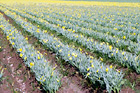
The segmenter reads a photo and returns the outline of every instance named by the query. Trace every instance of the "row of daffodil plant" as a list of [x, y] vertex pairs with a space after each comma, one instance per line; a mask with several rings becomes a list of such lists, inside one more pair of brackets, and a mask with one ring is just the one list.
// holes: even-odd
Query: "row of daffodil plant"
[[[94, 39], [84, 37], [83, 35], [76, 34], [72, 32], [67, 31], [64, 29], [60, 28], [60, 27], [49, 23], [42, 19], [37, 18], [32, 16], [25, 13], [24, 15], [24, 13], [20, 13], [20, 15], [21, 15], [28, 18], [32, 19], [32, 20], [37, 22], [37, 23], [41, 24], [46, 27], [50, 29], [51, 30], [56, 31], [56, 32], [61, 34], [69, 39], [79, 43], [81, 44], [92, 51], [93, 52], [97, 52], [108, 55], [109, 58], [111, 58], [115, 59], [116, 63], [120, 63], [124, 66], [127, 66], [128, 68], [132, 68], [138, 73], [140, 73], [140, 58], [139, 54], [138, 56], [134, 54], [134, 55], [131, 53], [119, 50], [118, 48], [114, 48], [110, 45], [109, 44], [104, 42], [100, 43], [96, 41], [92, 40]], [[10, 11], [5, 9], [6, 11], [5, 13], [12, 18], [19, 24], [21, 24], [22, 21], [18, 20], [20, 19], [22, 20], [18, 15], [18, 19], [16, 14], [11, 12]]]
[[[25, 11], [28, 12], [28, 13], [38, 17], [43, 17], [41, 18], [45, 19], [50, 22], [56, 24], [60, 24], [60, 26], [66, 26], [64, 27], [70, 29], [75, 30], [81, 32], [85, 32], [86, 30], [86, 34], [87, 32], [89, 36], [91, 31], [91, 33], [94, 32], [98, 32], [102, 34], [110, 34], [114, 35], [112, 37], [114, 36], [115, 37], [113, 38], [118, 37], [125, 40], [130, 40], [134, 41], [139, 42], [140, 40], [139, 41], [140, 38], [137, 38], [139, 35], [140, 37], [139, 32], [137, 29], [136, 32], [130, 33], [125, 32], [123, 29], [120, 29], [116, 27], [116, 29], [114, 26], [114, 29], [108, 27], [104, 27], [96, 24], [90, 23], [88, 23], [74, 19], [72, 19], [68, 17], [68, 18], [64, 16], [60, 16], [52, 13], [53, 12], [49, 13], [45, 13], [47, 12], [43, 10], [41, 11], [39, 10], [43, 8], [37, 8], [36, 10], [36, 7], [34, 11], [34, 9], [29, 9], [31, 8], [27, 9], [27, 7]], [[129, 31], [128, 29], [127, 31]], [[88, 28], [90, 29], [87, 29]], [[107, 36], [108, 38], [108, 35]]]
[[[140, 29], [139, 24], [138, 26], [139, 22], [140, 21], [136, 21], [140, 18], [138, 17], [139, 13], [139, 7], [131, 8], [133, 7], [117, 7], [111, 6], [113, 7], [107, 6], [109, 7], [99, 6], [88, 6], [90, 7], [84, 6], [79, 6], [75, 5], [70, 6], [70, 5], [48, 4], [44, 4], [40, 3], [42, 4], [28, 4], [22, 6], [26, 6], [27, 5], [27, 9], [31, 8], [33, 12], [34, 10], [38, 11], [38, 10], [42, 12], [43, 10], [46, 13], [50, 12], [51, 13], [57, 13], [55, 14], [70, 18], [71, 19], [75, 18], [73, 19], [84, 21], [84, 22], [87, 21], [88, 23], [92, 22], [94, 23], [95, 21], [97, 25], [100, 24], [100, 26], [103, 22], [107, 24], [104, 24], [104, 26], [108, 26], [111, 27], [112, 24], [114, 29], [114, 26], [119, 26], [127, 29], [127, 25], [129, 28], [133, 28], [134, 27]], [[21, 6], [17, 4], [13, 6], [17, 6], [20, 8]], [[34, 8], [34, 9], [32, 8], [33, 6]], [[129, 12], [126, 11], [130, 10], [129, 11]], [[115, 10], [117, 11], [114, 11]]]
[[[92, 82], [92, 83], [96, 83], [94, 82], [97, 81], [102, 85], [106, 84], [105, 85], [108, 92], [115, 91], [119, 91], [124, 81], [123, 79], [123, 75], [121, 71], [114, 69], [113, 69], [112, 65], [108, 66], [104, 65], [100, 60], [96, 59], [95, 59], [91, 56], [87, 56], [79, 50], [76, 50], [72, 48], [67, 45], [62, 43], [59, 39], [48, 34], [46, 30], [43, 31], [37, 27], [33, 25], [25, 20], [15, 13], [13, 13], [5, 9], [2, 9], [1, 7], [2, 12], [3, 10], [5, 14], [10, 17], [18, 24], [22, 26], [25, 30], [29, 32], [39, 40], [42, 44], [46, 46], [53, 51], [57, 53], [56, 54], [66, 61], [70, 63], [72, 65], [78, 68], [79, 70], [84, 76], [89, 78]], [[42, 22], [44, 21], [42, 20], [41, 20]], [[57, 29], [56, 27], [55, 29]], [[102, 58], [101, 60], [103, 60]]]
[[46, 60], [42, 54], [38, 51], [34, 49], [34, 47], [30, 44], [29, 44], [27, 40], [28, 40], [28, 38], [24, 38], [20, 32], [18, 32], [18, 30], [10, 24], [9, 23], [3, 16], [4, 15], [0, 14], [0, 27], [3, 31], [7, 38], [7, 39], [13, 47], [13, 48], [17, 49], [17, 52], [19, 55], [24, 61], [27, 66], [30, 67], [31, 71], [35, 73], [35, 76], [37, 80], [38, 81], [43, 85], [43, 89], [50, 92], [54, 92], [57, 91], [61, 84], [60, 80], [61, 80], [59, 73], [53, 68], [49, 65], [48, 60]]
[[[59, 19], [51, 18], [50, 15], [48, 16], [49, 15], [45, 16], [45, 14], [42, 18], [52, 24], [56, 24], [58, 26], [68, 30], [69, 31], [75, 32], [79, 32], [83, 34], [91, 37], [97, 40], [104, 41], [104, 42], [108, 42], [109, 44], [113, 44], [112, 45], [121, 49], [125, 49], [131, 52], [135, 52], [133, 53], [139, 54], [140, 50], [136, 50], [140, 48], [140, 43], [138, 43], [128, 40], [126, 36], [123, 33], [123, 39], [121, 39], [115, 36], [117, 36], [121, 33], [119, 32], [118, 31], [118, 35], [116, 35], [112, 36], [107, 34], [109, 33], [105, 33], [94, 31], [80, 27], [70, 23], [66, 23], [62, 21], [57, 20]], [[32, 12], [29, 10], [31, 12], [27, 12], [30, 14], [39, 18], [40, 18], [40, 16], [44, 15], [39, 12], [39, 13]], [[138, 39], [138, 37], [137, 37], [138, 35], [136, 37], [136, 34], [134, 34], [133, 36], [132, 34], [132, 39], [136, 38]], [[126, 35], [129, 33], [125, 33]], [[130, 36], [131, 38], [131, 35], [127, 35]], [[64, 19], [63, 16], [62, 19]], [[116, 30], [115, 33], [117, 32]], [[134, 48], [136, 49], [135, 51]]]
[[[138, 14], [139, 16], [138, 10], [139, 12], [139, 7], [131, 8], [133, 7], [117, 7], [111, 6], [113, 7], [107, 6], [109, 7], [105, 6], [107, 7], [101, 6], [76, 6], [78, 5], [74, 6], [61, 5], [48, 4], [46, 7], [46, 4], [42, 5], [44, 4], [41, 4], [37, 5], [33, 5], [35, 6], [31, 5], [26, 8], [30, 7], [29, 8], [33, 7], [38, 10], [41, 8], [41, 9], [43, 9], [42, 11], [48, 12], [49, 10], [51, 13], [55, 13], [61, 15], [65, 15], [63, 16], [68, 17], [72, 19], [73, 18], [77, 20], [79, 20], [99, 24], [105, 26], [113, 27], [113, 29], [115, 25], [118, 26], [122, 24], [123, 26], [120, 27], [124, 27], [128, 26], [132, 27], [136, 26], [136, 28], [140, 28], [137, 24], [139, 24], [139, 21], [136, 21], [139, 19]], [[102, 24], [103, 22], [108, 23], [106, 24]], [[130, 10], [129, 11], [129, 12], [126, 11]], [[40, 7], [40, 8], [36, 8], [39, 7]], [[130, 24], [127, 24], [128, 23]]]
[[[124, 35], [123, 38], [123, 39], [118, 38], [114, 36], [111, 36], [106, 33], [106, 34], [100, 32], [94, 31], [95, 32], [88, 30], [87, 30], [84, 28], [69, 24], [62, 22], [58, 20], [53, 19], [55, 18], [51, 19], [46, 17], [44, 19], [51, 23], [56, 23], [57, 25], [58, 26], [64, 28], [64, 29], [69, 27], [72, 29], [66, 29], [69, 31], [75, 32], [79, 32], [83, 34], [85, 34], [92, 37], [92, 38], [106, 42], [107, 42], [112, 45], [119, 48], [120, 49], [124, 49], [129, 51], [138, 55], [140, 52], [140, 48], [139, 50], [140, 44], [140, 43], [136, 43], [129, 40], [128, 41]], [[30, 14], [34, 15], [40, 17], [38, 16], [42, 16], [44, 15], [40, 13], [34, 14], [30, 12]], [[29, 11], [31, 11], [30, 9]], [[133, 36], [135, 36], [134, 34]]]
[[[120, 49], [123, 49], [136, 54], [138, 55], [140, 52], [140, 43], [136, 43], [129, 40], [128, 39], [127, 41], [125, 36], [123, 36], [123, 39], [118, 38], [114, 36], [110, 36], [110, 35], [95, 31], [92, 31], [84, 29], [81, 27], [80, 27], [73, 25], [68, 24], [58, 20], [56, 20], [53, 18], [48, 18], [46, 17], [42, 20], [46, 19], [45, 20], [51, 23], [56, 23], [57, 25], [58, 26], [64, 29], [71, 27], [70, 28], [72, 29], [68, 29], [66, 30], [74, 33], [75, 32], [79, 32], [83, 34], [85, 34], [92, 37], [93, 38], [97, 40], [101, 40], [102, 41], [107, 42], [112, 45]], [[39, 14], [40, 13], [34, 14], [30, 12], [30, 14], [34, 15], [38, 17], [40, 18], [38, 19], [42, 19], [38, 16], [42, 16]], [[23, 11], [19, 11], [17, 13], [21, 12]], [[23, 12], [22, 15], [23, 17]]]
[[[72, 28], [77, 28], [77, 29], [79, 28], [74, 25], [76, 25], [83, 26], [81, 27], [85, 30], [92, 31], [96, 30], [94, 31], [101, 31], [106, 33], [111, 34], [114, 36], [121, 37], [122, 39], [129, 40], [129, 39], [132, 40], [137, 41], [138, 43], [139, 39], [140, 38], [137, 38], [139, 34], [139, 23], [135, 24], [135, 27], [133, 24], [128, 26], [125, 26], [125, 27], [121, 25], [121, 27], [117, 26], [118, 27], [114, 26], [113, 28], [110, 28], [110, 26], [111, 25], [107, 26], [104, 27], [100, 25], [102, 24], [95, 23], [95, 24], [83, 21], [84, 20], [80, 21], [77, 19], [73, 19], [74, 15], [73, 17], [67, 17], [68, 15], [67, 16], [59, 15], [59, 13], [55, 13], [59, 11], [54, 11], [52, 10], [56, 8], [50, 9], [49, 9], [44, 6], [43, 7], [37, 6], [41, 8], [37, 8], [33, 9], [29, 5], [27, 8], [26, 6], [26, 11], [29, 10], [29, 13], [33, 14], [30, 12], [33, 11], [31, 12], [36, 11], [36, 15], [37, 14], [43, 17], [45, 16], [43, 15], [47, 15], [47, 18], [50, 21], [53, 21], [54, 23], [54, 19], [56, 21], [54, 18], [58, 19], [57, 20], [57, 23], [62, 23], [59, 25], [63, 25], [66, 24], [68, 28], [71, 27], [71, 23], [72, 24]], [[107, 22], [108, 21], [105, 21], [101, 23], [104, 24], [105, 24], [105, 25], [109, 23]], [[124, 22], [123, 19], [128, 17], [122, 17], [121, 22], [122, 23]], [[89, 17], [85, 17], [82, 19], [87, 20], [88, 20]], [[120, 23], [116, 20], [118, 19], [119, 21], [120, 19], [116, 18], [115, 21], [116, 23]], [[93, 20], [93, 22], [98, 22], [97, 20]], [[120, 18], [121, 14], [117, 15]], [[88, 29], [84, 29], [83, 27], [88, 28], [90, 29]], [[132, 29], [128, 27], [132, 27], [134, 29]], [[50, 8], [52, 7], [48, 6], [46, 6]], [[58, 21], [60, 20], [64, 22], [62, 22]], [[48, 18], [52, 18], [50, 20]], [[37, 12], [38, 10], [39, 12], [39, 13]], [[95, 29], [93, 30], [91, 30], [91, 29]], [[69, 23], [64, 23], [67, 22]], [[110, 23], [111, 24], [112, 24], [114, 23]], [[99, 14], [98, 16], [100, 16]], [[97, 17], [96, 15], [95, 17]], [[58, 9], [58, 6], [57, 7]]]

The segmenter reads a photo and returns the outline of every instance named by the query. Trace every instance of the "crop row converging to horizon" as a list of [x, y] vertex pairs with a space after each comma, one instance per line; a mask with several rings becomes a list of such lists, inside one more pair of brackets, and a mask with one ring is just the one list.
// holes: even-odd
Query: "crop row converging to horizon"
[[[103, 86], [105, 85], [108, 92], [115, 91], [120, 91], [125, 81], [123, 71], [116, 68], [112, 65], [119, 65], [126, 68], [131, 69], [135, 72], [139, 74], [140, 72], [140, 11], [140, 7], [135, 7], [111, 6], [101, 6], [97, 5], [93, 6], [87, 6], [65, 4], [43, 3], [34, 3], [30, 4], [20, 3], [14, 4], [0, 4], [0, 11], [15, 21], [14, 22], [19, 26], [25, 30], [23, 31], [30, 33], [34, 37], [38, 39], [40, 43], [48, 48], [64, 60], [73, 66], [77, 68], [84, 77], [89, 79], [94, 84], [98, 82]], [[27, 66], [34, 72], [37, 80], [42, 84], [44, 89], [50, 91], [50, 92], [57, 91], [61, 85], [61, 77], [60, 73], [50, 66], [47, 59], [38, 51], [30, 44], [28, 43], [28, 39], [25, 38], [20, 31], [19, 31], [4, 18], [2, 13], [0, 16], [0, 27], [13, 47], [13, 48], [17, 49], [17, 52], [24, 61]], [[97, 56], [92, 56], [82, 51], [88, 51]], [[108, 65], [107, 60], [111, 60], [112, 64]]]

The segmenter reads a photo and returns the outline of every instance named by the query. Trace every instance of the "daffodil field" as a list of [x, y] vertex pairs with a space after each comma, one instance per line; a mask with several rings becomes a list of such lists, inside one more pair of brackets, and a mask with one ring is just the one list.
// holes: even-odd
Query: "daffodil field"
[[[47, 60], [44, 59], [42, 54], [38, 51], [35, 50], [34, 47], [32, 47], [29, 43], [28, 45], [28, 41], [22, 36], [20, 32], [19, 32], [6, 21], [2, 16], [3, 15], [0, 15], [1, 17], [1, 21], [0, 19], [1, 24], [0, 26], [2, 30], [3, 30], [7, 37], [7, 41], [8, 39], [11, 44], [12, 44], [13, 48], [16, 48], [18, 53], [19, 53], [19, 56], [26, 62], [25, 64], [30, 67], [33, 72], [35, 73], [36, 77], [37, 80], [41, 82], [44, 86], [44, 89], [47, 90], [51, 91], [53, 90], [57, 90], [60, 85], [60, 82], [57, 82], [60, 80], [59, 75], [58, 73], [54, 71], [48, 63]], [[50, 85], [50, 81], [51, 83], [53, 85]], [[42, 68], [43, 66], [43, 70]], [[49, 79], [46, 79], [47, 78]]]
[[[114, 64], [119, 65], [123, 68], [131, 69], [138, 74], [140, 74], [140, 3], [117, 3], [105, 2], [107, 3], [99, 2], [91, 2], [91, 5], [88, 1], [84, 3], [75, 3], [64, 1], [49, 1], [43, 2], [36, 1], [38, 2], [30, 2], [0, 3], [0, 12], [1, 10], [0, 19], [0, 27], [6, 36], [12, 47], [16, 49], [19, 56], [23, 59], [25, 64], [30, 68], [33, 73], [35, 73], [36, 80], [42, 84], [44, 91], [55, 92], [61, 87], [61, 79], [62, 77], [58, 71], [50, 65], [47, 59], [28, 42], [28, 38], [24, 37], [21, 32], [12, 25], [3, 17], [3, 13], [13, 20], [17, 24], [22, 27], [23, 31], [30, 33], [33, 37], [37, 38], [42, 45], [47, 47], [59, 57], [60, 57], [69, 64], [78, 69], [79, 71], [84, 77], [89, 79], [94, 86], [98, 81], [101, 86], [105, 86], [107, 91], [110, 93], [113, 91], [115, 92], [119, 92], [126, 81], [124, 77], [125, 73], [121, 69], [117, 69], [110, 63], [104, 61], [104, 56], [108, 60], [112, 60]], [[75, 45], [82, 46], [77, 48], [71, 46], [69, 42], [63, 42], [66, 41], [59, 37], [63, 37], [71, 42]], [[87, 53], [88, 51], [96, 55], [101, 55], [98, 57], [94, 56]]]

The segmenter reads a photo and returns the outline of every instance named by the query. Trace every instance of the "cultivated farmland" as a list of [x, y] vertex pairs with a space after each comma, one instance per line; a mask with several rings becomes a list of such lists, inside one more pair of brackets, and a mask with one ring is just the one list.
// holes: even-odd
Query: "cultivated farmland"
[[[9, 65], [9, 72], [4, 73], [11, 73], [13, 78], [23, 79], [22, 85], [21, 82], [17, 82], [17, 86], [19, 84], [18, 90], [14, 89], [17, 87], [8, 83], [9, 87], [12, 87], [12, 92], [25, 92], [38, 93], [42, 92], [57, 93], [99, 93], [106, 92], [111, 93], [115, 92], [126, 93], [127, 91], [132, 92], [140, 92], [140, 24], [140, 3], [109, 2], [75, 1], [35, 1], [30, 2], [25, 0], [27, 2], [4, 2], [4, 1], [0, 3], [0, 34], [1, 38], [0, 43], [0, 54], [1, 58], [0, 62], [3, 69], [8, 69], [5, 65]], [[20, 63], [14, 63], [10, 64], [8, 60], [12, 58], [12, 54], [17, 56], [21, 61]], [[22, 73], [24, 68], [25, 69], [25, 73], [29, 72], [25, 80], [24, 74], [20, 73], [21, 77], [14, 75], [19, 68]], [[23, 83], [30, 77], [32, 82], [33, 79], [35, 85], [25, 83], [23, 89]], [[12, 51], [8, 57], [5, 52], [8, 48]], [[27, 85], [28, 86], [32, 86], [33, 89], [28, 89]], [[14, 68], [14, 65], [19, 64], [17, 68]], [[3, 63], [6, 58], [8, 63]], [[8, 43], [4, 45], [4, 41]], [[2, 69], [2, 76], [4, 72]], [[6, 79], [5, 82], [10, 79]], [[6, 77], [6, 74], [3, 75]], [[4, 47], [7, 45], [8, 47]]]

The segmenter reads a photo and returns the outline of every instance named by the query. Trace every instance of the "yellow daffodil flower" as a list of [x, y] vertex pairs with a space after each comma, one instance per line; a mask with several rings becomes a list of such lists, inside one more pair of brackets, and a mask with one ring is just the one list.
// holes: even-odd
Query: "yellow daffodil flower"
[[34, 63], [31, 62], [30, 65], [30, 67], [34, 66]]
[[106, 68], [106, 72], [108, 72], [108, 70], [110, 69]]

